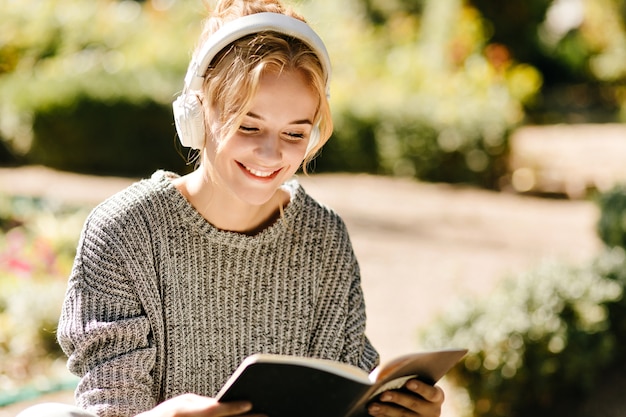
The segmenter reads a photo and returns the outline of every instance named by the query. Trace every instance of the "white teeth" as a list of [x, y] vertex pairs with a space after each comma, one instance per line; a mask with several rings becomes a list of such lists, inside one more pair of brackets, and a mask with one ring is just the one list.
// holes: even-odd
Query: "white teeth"
[[252, 174], [259, 177], [267, 177], [271, 176], [274, 172], [275, 171], [268, 172], [258, 171], [250, 168], [246, 166], [245, 169]]

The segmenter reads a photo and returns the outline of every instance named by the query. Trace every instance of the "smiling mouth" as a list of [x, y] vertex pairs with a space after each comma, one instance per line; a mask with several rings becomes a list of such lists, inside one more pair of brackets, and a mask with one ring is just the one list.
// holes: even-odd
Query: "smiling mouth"
[[239, 163], [240, 167], [241, 167], [248, 173], [255, 177], [263, 179], [268, 179], [273, 178], [277, 175], [280, 170], [280, 169], [273, 171], [262, 171], [250, 168], [245, 165], [241, 163]]

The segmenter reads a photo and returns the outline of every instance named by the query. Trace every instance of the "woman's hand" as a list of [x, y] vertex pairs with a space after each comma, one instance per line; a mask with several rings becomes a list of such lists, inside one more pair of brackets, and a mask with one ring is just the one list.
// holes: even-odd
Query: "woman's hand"
[[[185, 394], [170, 399], [160, 404], [151, 410], [140, 414], [134, 417], [222, 417], [243, 415], [251, 410], [252, 406], [249, 402], [236, 402], [220, 403], [213, 398], [205, 397], [193, 394]], [[261, 415], [257, 415], [247, 414], [248, 417], [261, 417]]]
[[403, 390], [392, 390], [384, 392], [377, 401], [369, 405], [368, 408], [370, 415], [378, 417], [412, 417], [416, 416], [429, 417], [438, 417], [441, 413], [441, 409], [444, 399], [444, 394], [442, 389], [436, 386], [432, 386], [413, 378], [406, 383]]

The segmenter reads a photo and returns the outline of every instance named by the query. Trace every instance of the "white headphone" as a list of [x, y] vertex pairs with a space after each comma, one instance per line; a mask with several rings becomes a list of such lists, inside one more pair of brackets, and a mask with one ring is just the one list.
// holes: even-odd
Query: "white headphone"
[[[208, 38], [206, 42], [190, 63], [185, 78], [185, 85], [182, 93], [173, 103], [173, 111], [176, 128], [180, 141], [183, 146], [195, 149], [202, 149], [205, 142], [205, 125], [203, 108], [197, 94], [202, 88], [206, 71], [214, 57], [229, 44], [248, 35], [265, 31], [272, 31], [294, 37], [304, 42], [316, 53], [324, 69], [326, 81], [326, 94], [329, 95], [329, 83], [331, 72], [330, 58], [323, 42], [308, 24], [295, 18], [277, 13], [264, 12], [245, 16], [226, 23]], [[320, 139], [319, 126], [315, 125], [311, 134], [306, 152], [307, 154], [316, 146]]]

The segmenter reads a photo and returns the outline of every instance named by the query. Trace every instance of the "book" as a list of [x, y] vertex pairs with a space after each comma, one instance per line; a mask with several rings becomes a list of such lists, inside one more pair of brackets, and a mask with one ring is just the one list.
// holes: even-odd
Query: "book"
[[330, 360], [291, 356], [267, 354], [255, 354], [245, 359], [228, 380], [216, 397], [219, 402], [244, 400], [252, 403], [254, 413], [262, 413], [272, 417], [357, 417], [368, 415], [366, 406], [385, 390], [401, 389], [409, 379], [416, 378], [429, 384], [433, 385], [439, 380], [467, 353], [467, 349], [447, 349], [407, 354], [381, 364], [369, 374], [358, 367]]

